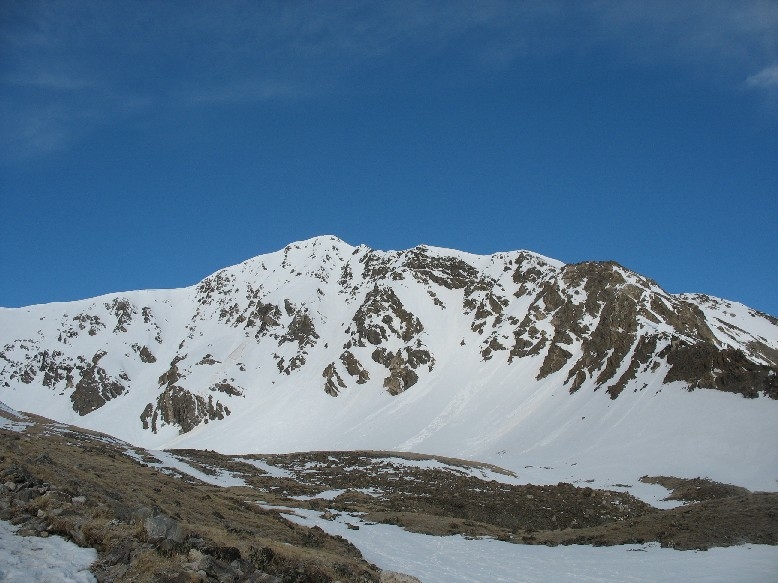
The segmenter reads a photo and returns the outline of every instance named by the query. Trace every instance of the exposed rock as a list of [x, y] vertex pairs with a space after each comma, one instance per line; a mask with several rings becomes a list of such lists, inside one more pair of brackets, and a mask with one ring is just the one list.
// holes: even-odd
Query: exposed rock
[[114, 328], [114, 332], [127, 332], [126, 326], [130, 324], [134, 315], [137, 314], [137, 310], [133, 304], [126, 298], [115, 298], [111, 301], [104, 304], [106, 309], [116, 317], [116, 324]]
[[462, 260], [452, 257], [441, 257], [428, 254], [428, 249], [423, 245], [406, 251], [403, 265], [409, 269], [415, 278], [424, 283], [432, 282], [447, 289], [461, 289], [472, 285], [480, 279], [480, 274], [476, 268]]
[[369, 380], [369, 373], [361, 364], [357, 358], [349, 351], [344, 351], [339, 358], [344, 365], [349, 375], [357, 378], [357, 384], [363, 384]]
[[400, 300], [392, 289], [388, 287], [380, 287], [376, 285], [368, 294], [352, 320], [353, 324], [352, 341], [356, 346], [366, 346], [365, 341], [373, 345], [377, 345], [388, 339], [390, 333], [403, 341], [408, 342], [423, 331], [423, 326], [419, 318], [415, 316], [404, 308]]
[[132, 345], [133, 350], [139, 355], [141, 361], [145, 363], [153, 363], [157, 360], [155, 356], [151, 352], [147, 346], [142, 346], [136, 343]]
[[297, 342], [300, 349], [315, 346], [316, 341], [319, 337], [315, 329], [313, 322], [307, 313], [299, 310], [294, 316], [288, 328], [287, 332], [279, 341], [279, 346], [286, 342]]
[[195, 364], [202, 366], [203, 365], [214, 365], [219, 363], [221, 362], [215, 359], [214, 359], [212, 354], [208, 353], [199, 361]]
[[182, 378], [178, 367], [178, 363], [185, 359], [188, 355], [184, 354], [185, 355], [178, 355], [171, 361], [169, 369], [159, 377], [158, 382], [159, 386], [172, 386]]
[[156, 406], [150, 403], [146, 407], [140, 418], [145, 428], [149, 426], [155, 434], [158, 429], [157, 421], [172, 425], [180, 426], [180, 433], [187, 433], [203, 422], [222, 419], [231, 412], [218, 401], [214, 402], [213, 396], [209, 395], [207, 399], [200, 395], [194, 394], [180, 386], [169, 385], [157, 399]]
[[245, 329], [256, 328], [255, 338], [259, 338], [265, 334], [270, 329], [280, 325], [281, 311], [276, 305], [257, 302], [251, 311], [247, 314]]
[[144, 528], [149, 541], [157, 543], [163, 542], [174, 543], [181, 543], [184, 541], [185, 533], [179, 522], [165, 515], [159, 515], [147, 518], [144, 522]]
[[756, 364], [747, 359], [742, 351], [731, 349], [719, 349], [708, 344], [687, 345], [681, 341], [668, 346], [662, 353], [671, 367], [665, 378], [665, 382], [685, 381], [691, 389], [698, 388], [714, 389], [741, 394], [748, 398], [756, 398], [761, 394], [778, 400], [778, 368]]
[[346, 385], [338, 372], [334, 363], [330, 363], [324, 370], [322, 375], [325, 379], [325, 383], [324, 388], [325, 392], [331, 396], [336, 397], [339, 393], [341, 389], [345, 389]]
[[288, 375], [292, 372], [302, 367], [306, 361], [305, 357], [307, 353], [305, 351], [301, 351], [290, 358], [288, 364], [285, 358], [275, 354], [272, 356], [275, 358], [277, 367], [279, 372]]
[[96, 364], [99, 359], [96, 355], [92, 363], [81, 369], [81, 377], [70, 396], [72, 403], [73, 410], [83, 416], [101, 407], [108, 401], [124, 393], [126, 388], [119, 380], [110, 376], [105, 369]]
[[562, 348], [557, 343], [552, 343], [549, 349], [546, 357], [540, 369], [536, 378], [540, 380], [562, 368], [572, 356], [570, 352]]
[[243, 390], [233, 385], [225, 379], [211, 386], [208, 390], [220, 392], [232, 396], [243, 396], [244, 393]]
[[95, 336], [100, 330], [105, 328], [105, 324], [100, 320], [99, 316], [90, 314], [80, 314], [73, 317], [73, 321], [78, 323], [79, 330], [85, 330], [88, 326], [88, 334], [91, 336]]
[[388, 571], [382, 571], [380, 575], [379, 583], [422, 583], [420, 579], [412, 576], [396, 572]]

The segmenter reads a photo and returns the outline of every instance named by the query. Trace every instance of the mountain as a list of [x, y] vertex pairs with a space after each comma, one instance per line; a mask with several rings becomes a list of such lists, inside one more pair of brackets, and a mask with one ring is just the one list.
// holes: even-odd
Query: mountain
[[524, 250], [484, 256], [426, 246], [387, 252], [351, 246], [334, 237], [316, 237], [223, 269], [190, 288], [119, 293], [81, 301], [0, 310], [0, 399], [12, 407], [110, 434], [143, 447], [210, 449], [231, 453], [366, 449], [418, 451], [498, 463], [541, 483], [573, 478], [611, 484], [649, 473], [692, 477], [700, 475], [757, 489], [777, 489], [778, 465], [776, 422], [778, 418], [778, 320], [740, 304], [700, 294], [668, 294], [653, 281], [612, 262], [587, 262], [568, 265]]

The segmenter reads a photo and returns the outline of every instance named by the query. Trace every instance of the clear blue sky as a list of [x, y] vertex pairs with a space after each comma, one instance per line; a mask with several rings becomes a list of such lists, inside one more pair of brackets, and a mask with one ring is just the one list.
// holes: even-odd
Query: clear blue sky
[[188, 2], [2, 0], [0, 10], [0, 307], [77, 299], [115, 291], [188, 286], [218, 269], [314, 235], [329, 234], [380, 249], [403, 249], [422, 243], [482, 253], [526, 248], [568, 262], [611, 259], [652, 278], [670, 292], [703, 292], [739, 301], [778, 316], [778, 2], [772, 0], [584, 1]]

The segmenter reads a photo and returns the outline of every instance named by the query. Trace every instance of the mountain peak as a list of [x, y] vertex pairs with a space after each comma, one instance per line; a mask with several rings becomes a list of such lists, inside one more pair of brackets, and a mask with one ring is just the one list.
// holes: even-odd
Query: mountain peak
[[[615, 415], [650, 433], [660, 402], [677, 408], [677, 395], [693, 391], [697, 403], [716, 402], [723, 393], [773, 409], [778, 403], [778, 321], [740, 305], [702, 295], [670, 295], [650, 280], [612, 262], [587, 262], [568, 265], [525, 250], [481, 255], [424, 245], [401, 251], [376, 251], [327, 235], [304, 240], [215, 273], [189, 289], [113, 294], [85, 301], [0, 311], [0, 399], [12, 407], [111, 432], [129, 441], [150, 446], [212, 447], [236, 451], [363, 448], [424, 449], [457, 456], [488, 455], [530, 440], [552, 420], [560, 429], [547, 439], [562, 451], [581, 451], [586, 419], [595, 419], [606, 435], [625, 437], [604, 423]], [[748, 421], [757, 427], [770, 416]]]

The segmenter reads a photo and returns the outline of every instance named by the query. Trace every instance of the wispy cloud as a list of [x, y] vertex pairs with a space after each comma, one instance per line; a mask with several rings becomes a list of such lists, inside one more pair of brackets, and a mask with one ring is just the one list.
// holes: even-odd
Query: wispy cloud
[[450, 73], [465, 81], [474, 70], [500, 71], [525, 61], [606, 48], [613, 59], [627, 63], [680, 64], [711, 76], [734, 79], [755, 88], [773, 87], [778, 51], [778, 11], [773, 0], [671, 1], [613, 0], [518, 2], [510, 0], [452, 1], [320, 2], [160, 2], [140, 4], [107, 0], [61, 1], [7, 0], [0, 9], [0, 85], [7, 108], [0, 121], [0, 147], [6, 152], [45, 152], [64, 147], [93, 128], [126, 115], [148, 115], [182, 106], [206, 107], [225, 102], [246, 103], [305, 99], [384, 86], [449, 58], [456, 62]]
[[755, 88], [778, 88], [778, 64], [766, 67], [757, 73], [749, 76], [746, 80], [746, 85]]

